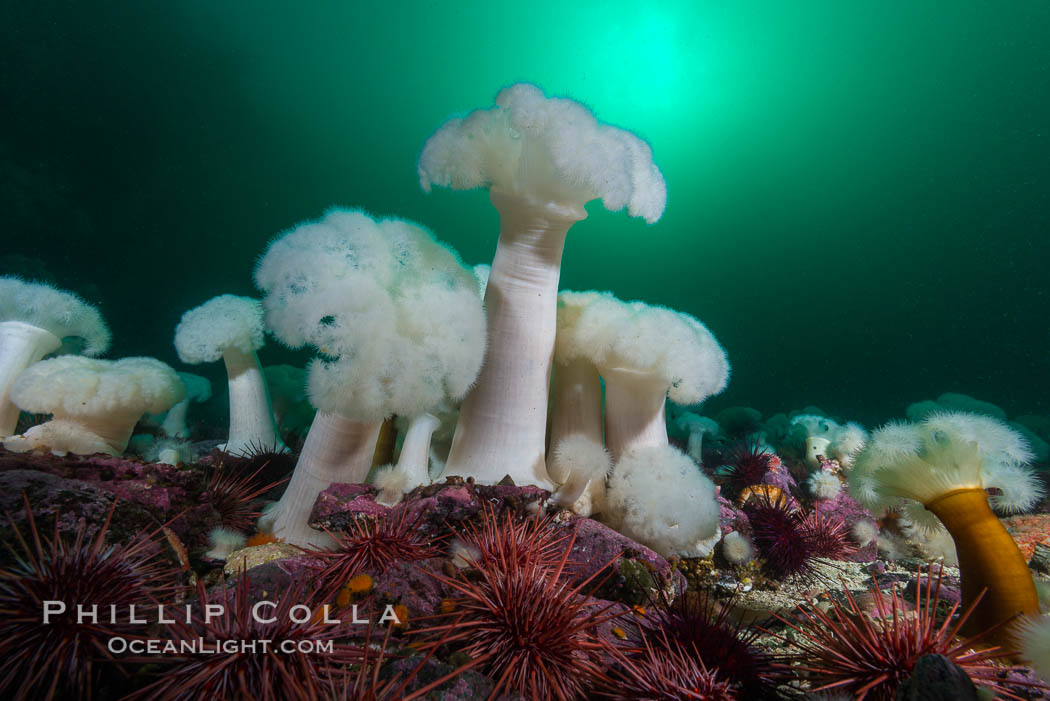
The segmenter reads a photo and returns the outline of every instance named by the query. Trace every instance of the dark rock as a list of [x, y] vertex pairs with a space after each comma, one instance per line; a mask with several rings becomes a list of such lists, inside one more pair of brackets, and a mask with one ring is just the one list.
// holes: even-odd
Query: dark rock
[[669, 594], [673, 598], [685, 590], [685, 578], [664, 557], [599, 522], [589, 518], [573, 517], [562, 527], [575, 529], [576, 537], [569, 559], [574, 565], [574, 571], [581, 580], [596, 575], [595, 584], [599, 583], [604, 575], [600, 573], [608, 569], [610, 576], [602, 582], [595, 595], [607, 600], [621, 602], [631, 605], [646, 604], [658, 590], [665, 586], [672, 588]]
[[114, 500], [113, 494], [85, 481], [65, 478], [41, 471], [26, 469], [10, 469], [0, 473], [0, 511], [7, 515], [4, 524], [5, 529], [13, 525], [17, 527], [25, 534], [27, 519], [24, 506], [23, 492], [28, 499], [38, 529], [45, 532], [53, 532], [55, 515], [58, 514], [58, 529], [60, 534], [72, 534], [82, 518], [87, 524], [86, 534], [90, 537], [97, 533], [104, 522]]
[[309, 519], [312, 527], [319, 528], [323, 527], [333, 531], [345, 530], [348, 518], [358, 515], [377, 516], [386, 515], [391, 510], [387, 507], [376, 503], [377, 490], [371, 485], [363, 484], [333, 484], [318, 495]]
[[734, 504], [722, 496], [718, 496], [719, 510], [719, 523], [723, 536], [734, 531], [749, 532], [750, 528], [747, 515]]
[[[476, 516], [487, 502], [498, 510], [509, 509], [521, 514], [534, 513], [549, 498], [549, 492], [533, 486], [518, 487], [511, 485], [484, 486], [453, 477], [443, 482], [417, 488], [407, 495], [402, 503], [410, 519], [419, 519], [421, 526], [434, 533], [447, 531], [447, 527]], [[375, 502], [377, 491], [371, 485], [353, 484], [335, 484], [320, 493], [311, 516], [311, 525], [335, 531], [345, 530], [350, 519], [360, 515], [381, 516], [390, 513], [391, 509]]]
[[901, 685], [896, 694], [896, 701], [974, 701], [978, 698], [975, 686], [964, 670], [945, 656], [931, 654], [920, 657], [910, 678]]
[[[940, 587], [937, 589], [937, 577], [935, 572], [922, 575], [922, 584], [923, 598], [925, 598], [925, 592], [929, 591], [932, 595], [933, 591], [937, 590], [937, 598], [949, 604], [961, 604], [961, 598], [960, 583], [957, 578], [944, 574], [940, 581]], [[920, 577], [911, 577], [904, 588], [903, 597], [910, 602], [915, 602]]]
[[440, 610], [442, 600], [452, 596], [452, 591], [432, 576], [432, 572], [441, 573], [445, 562], [445, 558], [436, 558], [428, 560], [413, 562], [399, 562], [374, 578], [373, 592], [378, 605], [404, 605], [408, 610], [409, 624], [416, 619], [437, 614]]
[[[383, 667], [381, 679], [390, 679], [396, 677], [401, 680], [412, 676], [412, 680], [405, 688], [405, 693], [411, 693], [447, 675], [457, 669], [453, 665], [443, 663], [432, 658], [421, 663], [421, 657], [417, 656], [395, 661]], [[430, 701], [472, 701], [476, 699], [489, 698], [495, 686], [495, 682], [482, 674], [469, 670], [463, 672], [426, 694], [424, 698]], [[519, 697], [513, 695], [500, 695], [496, 701], [510, 701]]]
[[[0, 475], [27, 470], [42, 474], [48, 474], [80, 488], [86, 483], [96, 490], [118, 496], [123, 503], [118, 507], [114, 517], [111, 539], [123, 540], [143, 530], [153, 531], [166, 522], [181, 539], [190, 540], [191, 533], [206, 533], [209, 525], [200, 521], [208, 515], [198, 499], [203, 483], [202, 474], [198, 468], [146, 463], [136, 459], [101, 455], [85, 456], [64, 456], [0, 453]], [[69, 506], [68, 501], [56, 500], [45, 494], [40, 499], [52, 509], [54, 505]]]
[[791, 474], [778, 455], [771, 454], [769, 461], [770, 468], [760, 481], [760, 483], [775, 486], [787, 494], [794, 494], [797, 490], [797, 482]]
[[1046, 574], [1050, 574], [1050, 545], [1043, 543], [1037, 543], [1034, 547], [1034, 552], [1029, 564], [1032, 569]]
[[[1034, 701], [1050, 699], [1050, 691], [1045, 682], [1035, 671], [1025, 667], [1014, 667], [1010, 668], [1001, 668], [997, 673], [998, 679], [997, 683], [1003, 691], [1011, 693], [1018, 698]], [[1004, 693], [999, 695], [1005, 697]]]

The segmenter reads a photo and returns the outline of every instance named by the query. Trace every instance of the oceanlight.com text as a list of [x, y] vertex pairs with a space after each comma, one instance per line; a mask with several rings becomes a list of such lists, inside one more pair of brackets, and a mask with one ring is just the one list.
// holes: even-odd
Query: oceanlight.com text
[[334, 650], [333, 640], [283, 640], [275, 641], [267, 639], [245, 640], [207, 640], [201, 639], [176, 641], [153, 639], [128, 639], [120, 637], [115, 637], [108, 640], [107, 647], [110, 653], [115, 654], [157, 655], [164, 654], [265, 654], [276, 652], [287, 654], [332, 654]]

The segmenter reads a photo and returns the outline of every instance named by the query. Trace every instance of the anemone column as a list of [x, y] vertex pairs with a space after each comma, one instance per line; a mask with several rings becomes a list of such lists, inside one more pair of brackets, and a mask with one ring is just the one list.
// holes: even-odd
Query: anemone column
[[606, 392], [605, 403], [605, 424], [606, 444], [614, 462], [618, 462], [623, 455], [636, 448], [664, 446], [668, 445], [665, 415], [665, 401], [667, 394], [667, 382], [649, 373], [625, 369], [605, 369], [602, 376], [605, 381]]
[[62, 341], [50, 332], [32, 325], [16, 321], [0, 322], [0, 438], [14, 434], [19, 415], [19, 409], [9, 398], [10, 387], [17, 375], [23, 370], [43, 358], [43, 356], [58, 349]]
[[218, 449], [233, 455], [246, 455], [258, 450], [280, 452], [288, 452], [287, 448], [277, 434], [267, 386], [257, 355], [253, 353], [246, 353], [236, 348], [231, 347], [224, 350], [223, 357], [228, 375], [230, 414], [229, 440]]
[[463, 402], [446, 469], [447, 474], [462, 474], [493, 483], [508, 474], [516, 484], [533, 484], [550, 490], [554, 487], [548, 475], [544, 458], [548, 395], [556, 325], [556, 309], [561, 257], [568, 228], [587, 215], [583, 210], [546, 203], [539, 203], [492, 189], [489, 196], [501, 216], [500, 235], [485, 296], [488, 319], [488, 341], [485, 359], [477, 384]]
[[396, 467], [408, 478], [408, 488], [429, 483], [429, 463], [431, 438], [436, 429], [441, 425], [437, 417], [429, 413], [425, 413], [412, 418], [404, 438]]
[[556, 501], [582, 515], [588, 516], [600, 509], [604, 500], [605, 478], [611, 466], [609, 455], [604, 446], [603, 438], [601, 381], [597, 369], [587, 359], [577, 358], [565, 363], [556, 363], [552, 385], [550, 438], [549, 443], [548, 471], [552, 479], [561, 486], [555, 496]]
[[[985, 488], [973, 487], [952, 490], [926, 503], [925, 507], [940, 519], [954, 540], [958, 556], [961, 579], [961, 603], [964, 610], [983, 595], [966, 624], [967, 633], [975, 635], [1012, 619], [1018, 614], [1038, 614], [1039, 599], [1027, 562], [1012, 537], [989, 506]], [[1001, 627], [990, 638], [999, 643], [1008, 642], [1006, 633]]]
[[332, 544], [329, 535], [309, 527], [309, 518], [319, 493], [334, 483], [364, 483], [371, 466], [381, 422], [366, 422], [354, 421], [336, 413], [317, 411], [292, 477], [279, 503], [274, 524], [274, 535], [293, 545], [326, 547]]
[[[563, 364], [558, 362], [554, 373], [550, 439], [550, 450], [554, 452], [560, 442], [572, 435], [582, 435], [599, 446], [603, 444], [602, 406], [601, 383], [597, 369], [588, 360], [577, 358]], [[552, 461], [548, 466], [550, 477], [559, 484], [563, 484], [568, 476], [567, 471], [568, 466], [555, 466]]]

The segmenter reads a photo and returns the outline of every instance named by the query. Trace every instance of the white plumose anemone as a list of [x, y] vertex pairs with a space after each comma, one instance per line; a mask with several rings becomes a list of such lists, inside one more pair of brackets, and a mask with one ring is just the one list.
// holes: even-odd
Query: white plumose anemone
[[714, 485], [690, 458], [670, 445], [641, 447], [628, 453], [617, 463], [609, 480], [603, 515], [619, 532], [665, 556], [677, 555], [685, 557], [706, 556], [719, 540], [719, 509]]
[[556, 326], [556, 302], [563, 248], [568, 230], [586, 216], [585, 203], [598, 198], [612, 212], [623, 208], [653, 224], [661, 217], [666, 201], [666, 186], [646, 143], [629, 132], [598, 122], [586, 107], [569, 99], [547, 98], [537, 86], [518, 83], [499, 92], [495, 107], [446, 121], [426, 142], [417, 166], [421, 185], [426, 192], [435, 185], [457, 189], [489, 188], [492, 203], [500, 213], [500, 232], [484, 299], [489, 320], [487, 356], [476, 386], [463, 402], [446, 469], [448, 473], [472, 477], [483, 483], [495, 483], [508, 474], [515, 482], [553, 489], [544, 456], [549, 385]]
[[292, 544], [328, 545], [328, 536], [309, 527], [308, 518], [319, 492], [335, 482], [363, 482], [369, 473], [381, 422], [392, 415], [420, 419], [404, 460], [413, 464], [411, 474], [385, 483], [388, 498], [415, 485], [412, 480], [426, 481], [425, 458], [432, 424], [424, 416], [447, 401], [456, 401], [470, 389], [480, 368], [485, 348], [485, 317], [473, 273], [462, 265], [455, 252], [436, 241], [429, 232], [410, 222], [397, 219], [373, 219], [361, 211], [335, 209], [319, 221], [304, 223], [275, 239], [260, 260], [254, 278], [262, 292], [267, 324], [277, 338], [290, 347], [312, 346], [322, 354], [310, 363], [307, 389], [312, 404], [318, 409], [290, 483], [271, 517], [275, 535]]
[[11, 386], [18, 374], [47, 355], [59, 349], [64, 338], [73, 337], [84, 340], [82, 354], [91, 358], [107, 351], [110, 340], [110, 333], [98, 310], [75, 295], [43, 284], [26, 282], [17, 277], [3, 276], [0, 280], [0, 438], [11, 435], [16, 427], [20, 411], [11, 400], [9, 394]]
[[173, 369], [159, 360], [139, 357], [110, 361], [74, 356], [61, 356], [34, 364], [20, 374], [11, 389], [11, 397], [16, 405], [29, 412], [52, 414], [51, 421], [31, 428], [22, 435], [11, 436], [4, 440], [4, 447], [14, 452], [41, 451], [46, 450], [59, 455], [104, 453], [119, 456], [126, 448], [136, 422], [146, 413], [162, 413], [184, 397], [184, 387]]
[[232, 295], [220, 295], [185, 313], [176, 328], [174, 343], [180, 359], [189, 365], [224, 360], [228, 375], [230, 424], [227, 442], [218, 449], [234, 455], [245, 455], [258, 450], [287, 451], [277, 432], [265, 378], [256, 352], [265, 344], [262, 308], [258, 300]]
[[595, 367], [605, 383], [604, 438], [613, 461], [637, 448], [666, 446], [668, 442], [665, 414], [666, 399], [681, 405], [698, 403], [723, 390], [728, 382], [730, 368], [725, 351], [706, 327], [692, 316], [639, 302], [623, 302], [608, 293], [589, 293], [562, 294], [565, 303], [577, 307], [562, 326], [558, 343], [558, 357], [566, 364], [583, 359]]

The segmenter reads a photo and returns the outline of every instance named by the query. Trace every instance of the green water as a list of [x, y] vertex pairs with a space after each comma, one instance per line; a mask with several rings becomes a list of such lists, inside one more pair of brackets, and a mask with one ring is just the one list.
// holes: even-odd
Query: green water
[[[1047, 2], [533, 2], [310, 2], [117, 0], [77, 3], [5, 0], [0, 16], [0, 226], [2, 271], [49, 278], [99, 304], [114, 330], [113, 356], [151, 354], [179, 367], [172, 345], [173, 328], [184, 311], [219, 293], [252, 294], [252, 264], [272, 236], [336, 203], [421, 221], [473, 263], [491, 260], [498, 220], [483, 191], [421, 193], [414, 164], [427, 135], [451, 114], [490, 105], [500, 86], [523, 79], [585, 103], [603, 120], [635, 131], [651, 144], [670, 192], [665, 217], [653, 227], [590, 203], [590, 216], [570, 232], [563, 263], [562, 288], [596, 288], [686, 311], [702, 319], [726, 347], [734, 370], [729, 388], [709, 409], [744, 403], [768, 413], [815, 404], [834, 414], [871, 423], [902, 414], [905, 404], [953, 390], [1000, 404], [1009, 414], [1050, 412], [1050, 299], [1046, 271], [1050, 226], [1050, 6]], [[272, 343], [261, 354], [264, 363], [304, 360]]]

